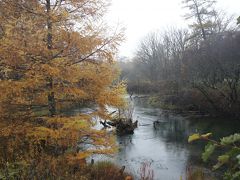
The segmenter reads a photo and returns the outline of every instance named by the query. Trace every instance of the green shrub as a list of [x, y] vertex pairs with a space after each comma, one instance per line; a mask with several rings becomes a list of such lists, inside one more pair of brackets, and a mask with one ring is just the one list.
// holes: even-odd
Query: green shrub
[[215, 141], [209, 137], [213, 134], [210, 133], [209, 133], [201, 135], [199, 134], [194, 134], [189, 137], [188, 142], [192, 142], [198, 140], [204, 140], [208, 142], [203, 153], [202, 154], [202, 158], [204, 162], [207, 162], [216, 150], [217, 149], [221, 149], [223, 153], [217, 157], [217, 161], [215, 165], [213, 166], [213, 170], [217, 170], [221, 168], [224, 172], [224, 179], [227, 180], [239, 180], [240, 178], [240, 134], [237, 133], [226, 137], [221, 138], [219, 141]]

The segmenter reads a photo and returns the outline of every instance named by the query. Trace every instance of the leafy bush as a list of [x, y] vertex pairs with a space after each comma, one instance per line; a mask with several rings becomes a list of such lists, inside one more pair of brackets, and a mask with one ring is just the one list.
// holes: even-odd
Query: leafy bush
[[221, 149], [223, 153], [217, 157], [217, 163], [213, 166], [213, 170], [217, 170], [221, 168], [223, 169], [224, 173], [224, 179], [227, 180], [239, 180], [240, 178], [240, 134], [238, 133], [225, 137], [221, 138], [219, 141], [215, 141], [209, 137], [213, 134], [211, 133], [201, 135], [199, 134], [194, 134], [189, 137], [188, 141], [189, 143], [198, 140], [204, 140], [208, 142], [203, 153], [202, 154], [202, 158], [204, 162], [207, 162], [216, 150], [217, 149]]

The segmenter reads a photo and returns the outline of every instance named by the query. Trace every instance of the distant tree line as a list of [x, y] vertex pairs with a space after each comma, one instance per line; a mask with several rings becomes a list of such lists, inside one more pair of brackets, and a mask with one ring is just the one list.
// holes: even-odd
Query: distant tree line
[[175, 104], [177, 106], [191, 110], [201, 110], [223, 115], [239, 116], [240, 102], [240, 34], [236, 18], [227, 15], [224, 12], [215, 10], [215, 1], [211, 0], [186, 0], [182, 3], [189, 13], [185, 15], [186, 20], [192, 22], [189, 29], [183, 29], [171, 28], [166, 31], [159, 33], [152, 33], [148, 35], [142, 40], [133, 60], [129, 62], [121, 62], [122, 72], [122, 78], [127, 79], [129, 92], [139, 93], [158, 93], [161, 101], [165, 103]]

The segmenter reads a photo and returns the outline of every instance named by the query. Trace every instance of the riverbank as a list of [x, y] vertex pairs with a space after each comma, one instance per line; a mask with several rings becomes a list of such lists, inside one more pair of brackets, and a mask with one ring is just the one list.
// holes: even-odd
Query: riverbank
[[157, 93], [145, 94], [137, 95], [133, 95], [134, 98], [144, 98], [147, 103], [148, 103], [150, 107], [157, 108], [164, 110], [166, 112], [170, 112], [183, 115], [184, 116], [198, 117], [200, 118], [207, 117], [223, 119], [227, 118], [233, 120], [239, 119], [238, 116], [237, 116], [222, 112], [218, 112], [214, 110], [211, 106], [202, 96], [200, 99], [198, 95], [197, 98], [193, 96], [193, 94], [189, 92], [184, 92], [186, 93], [180, 93], [177, 95], [165, 95]]

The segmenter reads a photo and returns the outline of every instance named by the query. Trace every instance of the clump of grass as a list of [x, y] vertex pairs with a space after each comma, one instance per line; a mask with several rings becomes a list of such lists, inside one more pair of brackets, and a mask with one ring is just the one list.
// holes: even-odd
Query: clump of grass
[[204, 180], [204, 175], [203, 170], [199, 168], [195, 169], [192, 168], [188, 168], [187, 171], [187, 180]]
[[213, 175], [208, 172], [206, 172], [206, 170], [204, 168], [200, 167], [188, 167], [186, 170], [186, 180], [215, 180], [217, 179], [213, 177]]
[[100, 161], [102, 162], [98, 162], [92, 165], [88, 165], [88, 166], [85, 171], [85, 172], [89, 174], [87, 175], [89, 179], [94, 180], [126, 180], [133, 180], [132, 176], [128, 173], [124, 172], [125, 168], [124, 166], [120, 168], [120, 167], [116, 165], [111, 162], [107, 161]]

